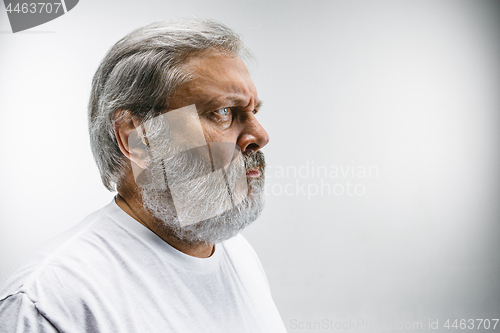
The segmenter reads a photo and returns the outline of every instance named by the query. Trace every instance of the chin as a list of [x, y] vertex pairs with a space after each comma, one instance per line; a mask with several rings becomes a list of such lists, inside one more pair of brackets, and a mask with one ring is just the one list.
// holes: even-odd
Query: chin
[[[260, 177], [248, 179], [248, 193], [239, 203], [221, 213], [214, 216], [195, 223], [187, 224], [183, 224], [180, 220], [172, 198], [168, 189], [166, 191], [142, 190], [142, 197], [144, 206], [157, 221], [159, 228], [176, 239], [188, 244], [203, 243], [203, 242], [215, 244], [231, 238], [235, 236], [253, 222], [259, 217], [264, 207], [264, 177], [261, 175]], [[199, 214], [200, 207], [196, 207], [194, 214]], [[190, 212], [183, 212], [183, 216]]]

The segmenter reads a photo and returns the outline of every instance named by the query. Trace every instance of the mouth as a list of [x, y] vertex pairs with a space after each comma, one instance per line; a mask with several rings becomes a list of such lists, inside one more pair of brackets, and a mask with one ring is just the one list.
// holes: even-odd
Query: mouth
[[260, 176], [260, 173], [259, 168], [261, 167], [254, 167], [256, 168], [252, 168], [246, 171], [246, 176], [249, 178], [256, 178]]

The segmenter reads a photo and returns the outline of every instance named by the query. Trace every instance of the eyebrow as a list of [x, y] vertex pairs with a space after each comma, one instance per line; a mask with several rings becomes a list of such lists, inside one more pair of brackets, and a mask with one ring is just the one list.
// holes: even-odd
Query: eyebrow
[[[217, 101], [218, 99], [217, 97], [213, 98], [204, 104], [207, 110], [201, 113], [207, 112], [208, 110], [218, 106], [219, 105], [223, 105], [227, 103], [234, 104], [234, 107], [237, 107], [245, 103], [245, 100], [242, 99], [238, 96], [230, 96], [222, 100]], [[255, 104], [254, 110], [258, 110], [262, 107], [263, 101], [259, 100], [256, 105]]]
[[[224, 100], [232, 102], [238, 105], [240, 104], [244, 104], [244, 100], [237, 96], [231, 96], [227, 98]], [[262, 107], [263, 101], [261, 100], [259, 100], [257, 104], [254, 107], [254, 109], [258, 109]]]

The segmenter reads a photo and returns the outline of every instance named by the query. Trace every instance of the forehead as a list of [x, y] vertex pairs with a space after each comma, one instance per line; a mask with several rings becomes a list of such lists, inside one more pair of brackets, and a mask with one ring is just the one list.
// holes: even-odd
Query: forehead
[[235, 55], [230, 53], [216, 50], [209, 50], [197, 54], [190, 57], [182, 67], [191, 75], [191, 80], [181, 85], [169, 103], [169, 108], [173, 109], [193, 104], [201, 111], [204, 109], [211, 109], [219, 107], [240, 106], [255, 106], [258, 102], [257, 92], [255, 86], [245, 65], [241, 59]]

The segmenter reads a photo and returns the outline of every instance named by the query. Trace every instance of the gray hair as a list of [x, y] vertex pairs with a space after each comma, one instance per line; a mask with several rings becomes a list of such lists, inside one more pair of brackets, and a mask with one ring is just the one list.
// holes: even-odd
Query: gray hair
[[250, 53], [245, 47], [237, 34], [221, 23], [213, 20], [190, 19], [190, 20], [156, 22], [133, 31], [115, 44], [109, 51], [101, 63], [93, 78], [91, 94], [88, 109], [90, 142], [92, 151], [101, 175], [102, 182], [108, 190], [113, 191], [125, 176], [129, 161], [120, 151], [113, 129], [114, 116], [117, 111], [126, 110], [142, 121], [155, 117], [168, 109], [168, 99], [180, 85], [190, 79], [189, 73], [182, 69], [182, 65], [190, 55], [213, 48], [232, 53], [243, 58], [249, 57]]

